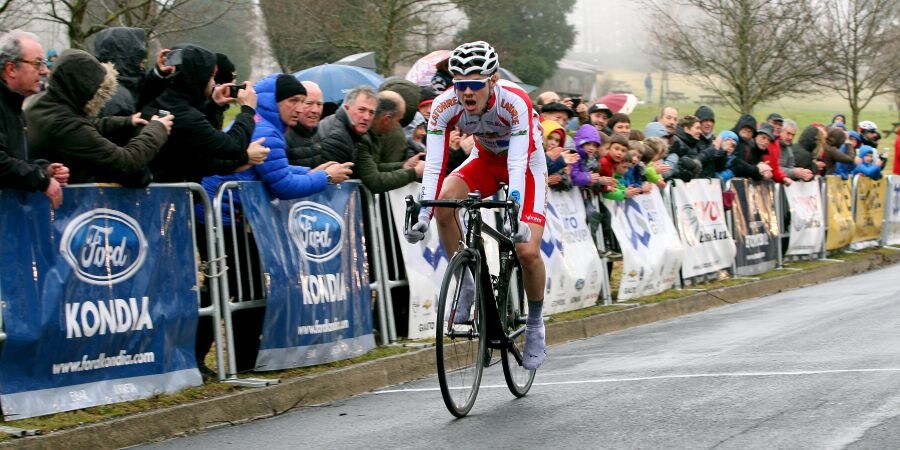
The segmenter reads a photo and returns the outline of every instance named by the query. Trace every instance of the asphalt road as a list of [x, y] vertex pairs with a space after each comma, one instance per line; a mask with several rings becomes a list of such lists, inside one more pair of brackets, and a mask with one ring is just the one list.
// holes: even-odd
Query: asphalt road
[[444, 408], [435, 376], [323, 406], [297, 410], [277, 417], [150, 445], [145, 448], [221, 449], [226, 448], [534, 448], [853, 448], [900, 448], [900, 288], [900, 265], [873, 272], [551, 348], [550, 355], [528, 396], [516, 401], [506, 389], [500, 364], [486, 369], [481, 392], [469, 417], [457, 421]]

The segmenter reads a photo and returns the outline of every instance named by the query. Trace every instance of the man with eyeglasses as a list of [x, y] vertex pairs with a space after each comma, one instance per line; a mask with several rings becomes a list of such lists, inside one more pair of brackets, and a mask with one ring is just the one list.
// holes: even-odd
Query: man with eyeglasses
[[[519, 204], [518, 231], [513, 237], [524, 274], [523, 280], [528, 300], [523, 367], [529, 370], [539, 368], [546, 355], [542, 312], [545, 277], [545, 267], [539, 250], [545, 221], [544, 211], [547, 187], [547, 171], [539, 119], [526, 92], [514, 83], [499, 79], [497, 72], [499, 66], [498, 55], [489, 43], [478, 41], [460, 45], [451, 54], [448, 67], [453, 75], [453, 86], [434, 100], [427, 131], [427, 152], [421, 199], [464, 199], [469, 192], [479, 191], [484, 198], [493, 195], [503, 182], [509, 185], [509, 198]], [[414, 243], [424, 239], [432, 214], [437, 216], [438, 233], [448, 255], [454, 255], [462, 238], [455, 212], [449, 208], [423, 208], [416, 223], [406, 233], [407, 241]], [[443, 176], [448, 159], [450, 133], [457, 126], [460, 132], [474, 134], [475, 147], [465, 162], [448, 176]], [[459, 305], [455, 317], [456, 322], [467, 322], [475, 295], [473, 279], [464, 279]]]
[[61, 187], [68, 183], [69, 169], [59, 163], [49, 163], [43, 160], [28, 160], [27, 144], [22, 109], [22, 105], [26, 97], [39, 93], [41, 78], [49, 74], [47, 63], [43, 58], [44, 52], [36, 35], [19, 30], [14, 30], [0, 36], [0, 65], [2, 69], [0, 88], [0, 188], [10, 188], [43, 192], [49, 199], [52, 207], [56, 208], [61, 205], [63, 198]]

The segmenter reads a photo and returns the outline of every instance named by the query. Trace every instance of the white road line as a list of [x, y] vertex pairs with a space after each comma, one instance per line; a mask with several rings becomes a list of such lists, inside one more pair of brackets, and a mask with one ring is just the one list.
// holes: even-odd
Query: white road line
[[[755, 372], [713, 373], [670, 375], [643, 377], [579, 380], [550, 382], [534, 382], [533, 386], [543, 386], [629, 382], [634, 381], [645, 381], [675, 379], [708, 378], [747, 377], [797, 376], [857, 373], [900, 372], [900, 368], [871, 368], [867, 369], [846, 369], [803, 371]], [[439, 391], [438, 387], [432, 388], [400, 389], [374, 391], [373, 394], [424, 392]], [[480, 389], [508, 388], [504, 385], [481, 385]]]

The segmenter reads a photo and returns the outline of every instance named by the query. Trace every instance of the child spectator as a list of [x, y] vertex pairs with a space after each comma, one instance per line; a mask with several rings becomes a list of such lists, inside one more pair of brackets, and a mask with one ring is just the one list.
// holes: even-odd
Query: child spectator
[[642, 193], [641, 187], [629, 186], [626, 175], [633, 166], [632, 159], [637, 155], [633, 152], [623, 152], [623, 159], [617, 163], [615, 170], [615, 177], [619, 182], [615, 189], [609, 192], [603, 194], [603, 197], [610, 200], [621, 201], [631, 198]]
[[[661, 138], [649, 138], [642, 144], [641, 163], [645, 166], [644, 177], [647, 182], [654, 184], [661, 189], [665, 188], [666, 183], [656, 170], [654, 163], [658, 161], [659, 154], [660, 150], [665, 148], [665, 144]], [[651, 142], [656, 142], [656, 144], [651, 144]]]
[[716, 173], [716, 176], [721, 179], [723, 183], [734, 177], [734, 173], [731, 169], [732, 163], [735, 157], [734, 150], [739, 139], [737, 135], [733, 131], [725, 130], [718, 137], [717, 141], [714, 142], [714, 146], [725, 154], [725, 169]]
[[[847, 140], [839, 149], [843, 154], [847, 156], [852, 160], [856, 159], [857, 151], [861, 144], [861, 137], [858, 132], [854, 131], [847, 132]], [[849, 178], [856, 166], [855, 162], [841, 162], [836, 162], [833, 174], [841, 176], [841, 178], [845, 180]]]
[[569, 174], [573, 185], [581, 187], [588, 187], [600, 181], [599, 167], [599, 163], [596, 155], [600, 149], [602, 142], [600, 135], [595, 126], [586, 123], [579, 128], [574, 137], [576, 149], [580, 157], [580, 160], [570, 165], [570, 170]]
[[565, 131], [561, 124], [553, 120], [544, 120], [541, 124], [544, 131], [544, 146], [548, 172], [547, 183], [551, 189], [559, 191], [568, 191], [572, 186], [568, 171], [568, 165], [579, 160], [578, 154], [562, 148], [565, 144], [566, 136]]
[[882, 167], [884, 163], [882, 159], [876, 157], [874, 149], [866, 144], [860, 147], [859, 154], [862, 162], [855, 167], [850, 173], [851, 177], [857, 174], [860, 174], [874, 180], [879, 180], [882, 176]]

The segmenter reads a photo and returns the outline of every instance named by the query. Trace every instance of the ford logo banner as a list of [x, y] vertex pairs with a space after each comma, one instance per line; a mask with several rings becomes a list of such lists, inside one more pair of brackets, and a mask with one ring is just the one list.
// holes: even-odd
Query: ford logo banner
[[72, 219], [64, 230], [60, 246], [60, 250], [65, 260], [75, 271], [76, 276], [82, 281], [97, 285], [115, 284], [126, 280], [135, 274], [143, 264], [147, 251], [147, 242], [137, 221], [130, 216], [121, 212], [104, 208], [97, 208], [82, 214]]
[[291, 238], [302, 253], [312, 261], [319, 262], [325, 262], [332, 258], [341, 250], [344, 239], [344, 228], [342, 219], [333, 209], [320, 204], [308, 201], [302, 201], [293, 205], [290, 211], [288, 227]]

